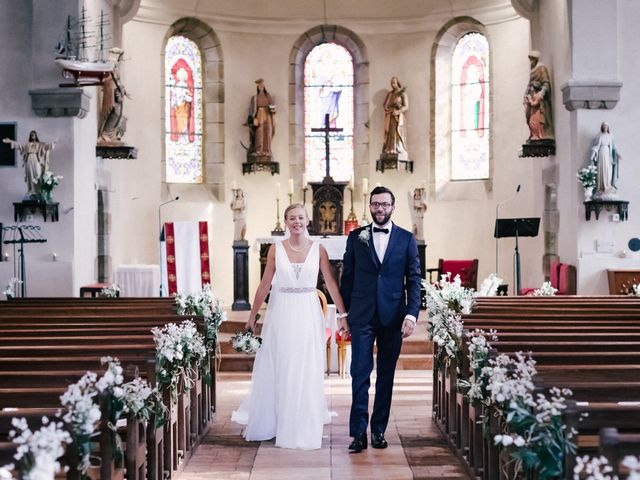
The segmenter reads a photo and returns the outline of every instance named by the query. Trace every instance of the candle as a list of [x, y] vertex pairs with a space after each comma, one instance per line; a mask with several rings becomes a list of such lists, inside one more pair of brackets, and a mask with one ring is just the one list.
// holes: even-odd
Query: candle
[[363, 193], [368, 193], [368, 180], [367, 178], [363, 178], [362, 185]]
[[5, 252], [4, 255], [4, 260], [7, 261], [9, 260], [9, 256], [8, 252]]
[[354, 181], [353, 177], [352, 177], [349, 182], [349, 189], [352, 190], [354, 189]]
[[276, 198], [279, 199], [280, 195], [280, 183], [278, 183], [280, 182], [276, 183]]
[[376, 187], [380, 187], [381, 185], [381, 183], [380, 182], [376, 182]]
[[307, 173], [303, 173], [302, 178], [302, 187], [303, 189], [307, 188], [308, 182], [308, 175]]
[[289, 194], [293, 195], [294, 191], [294, 183], [292, 178], [289, 178]]
[[235, 190], [237, 189], [237, 182], [234, 180], [232, 183], [232, 189]]

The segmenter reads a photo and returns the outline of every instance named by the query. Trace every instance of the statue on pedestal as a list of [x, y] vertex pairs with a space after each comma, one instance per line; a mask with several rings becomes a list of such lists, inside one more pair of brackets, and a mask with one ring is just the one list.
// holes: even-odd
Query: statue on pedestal
[[110, 49], [110, 60], [114, 62], [114, 67], [111, 73], [103, 82], [103, 92], [101, 112], [99, 121], [97, 146], [119, 146], [123, 144], [121, 139], [126, 130], [126, 117], [123, 116], [123, 108], [124, 98], [128, 95], [119, 77], [119, 63], [124, 53], [122, 49], [115, 47]]
[[408, 97], [404, 87], [401, 86], [398, 77], [395, 76], [391, 78], [391, 89], [386, 95], [383, 106], [385, 114], [384, 133], [384, 143], [381, 158], [388, 155], [397, 156], [397, 160], [407, 160], [408, 156], [405, 139], [405, 114], [408, 110]]
[[9, 143], [12, 148], [17, 148], [23, 158], [23, 163], [25, 170], [25, 180], [27, 184], [28, 191], [26, 197], [29, 198], [40, 198], [42, 194], [39, 181], [45, 173], [49, 171], [49, 156], [50, 152], [54, 147], [57, 141], [49, 143], [42, 142], [39, 140], [36, 130], [31, 130], [27, 143], [21, 144], [8, 138], [3, 139], [3, 143]]
[[273, 137], [275, 133], [275, 118], [276, 108], [272, 97], [266, 89], [263, 78], [255, 81], [256, 85], [256, 94], [251, 97], [249, 111], [249, 115], [247, 123], [250, 129], [250, 146], [248, 150], [248, 161], [271, 161], [272, 155], [271, 145]]
[[619, 161], [621, 157], [619, 150], [616, 147], [608, 123], [602, 122], [599, 134], [595, 137], [591, 152], [590, 160], [597, 168], [597, 181], [593, 198], [597, 200], [618, 200], [617, 185], [616, 185], [619, 174]]
[[233, 213], [234, 231], [234, 243], [239, 242], [245, 242], [246, 226], [246, 217], [245, 212], [246, 206], [246, 202], [243, 191], [241, 188], [236, 188], [232, 189], [233, 197], [230, 206]]
[[423, 223], [424, 215], [428, 208], [425, 199], [426, 196], [424, 188], [415, 188], [413, 195], [409, 191], [408, 193], [411, 217], [412, 219], [412, 231], [415, 237], [418, 242], [424, 242], [424, 227]]
[[540, 62], [541, 53], [534, 50], [529, 53], [529, 58], [531, 67], [529, 80], [523, 100], [525, 108], [525, 114], [530, 133], [527, 143], [534, 141], [547, 140], [554, 140], [553, 122], [551, 98], [551, 78], [547, 67]]

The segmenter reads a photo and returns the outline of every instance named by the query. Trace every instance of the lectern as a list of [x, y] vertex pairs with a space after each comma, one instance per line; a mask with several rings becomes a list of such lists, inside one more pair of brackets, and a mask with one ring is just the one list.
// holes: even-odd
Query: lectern
[[516, 295], [520, 295], [521, 287], [521, 279], [520, 258], [518, 242], [518, 237], [534, 237], [538, 235], [540, 219], [538, 216], [533, 218], [522, 218], [496, 219], [494, 234], [495, 238], [515, 237], [514, 263], [515, 267]]

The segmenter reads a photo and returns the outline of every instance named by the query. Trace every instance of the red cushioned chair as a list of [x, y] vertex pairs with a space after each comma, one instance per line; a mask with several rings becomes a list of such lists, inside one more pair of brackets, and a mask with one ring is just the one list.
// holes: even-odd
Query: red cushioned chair
[[437, 272], [437, 277], [436, 282], [440, 280], [442, 275], [447, 273], [451, 273], [451, 281], [456, 275], [460, 275], [461, 282], [463, 287], [477, 290], [478, 259], [466, 260], [451, 260], [439, 259], [438, 268], [433, 268], [427, 269], [429, 276], [430, 282], [433, 283], [432, 274]]
[[[556, 261], [550, 262], [550, 275], [549, 280], [553, 288], [557, 289], [556, 295], [576, 295], [576, 270], [574, 266]], [[525, 288], [521, 290], [521, 295], [532, 295], [535, 288]]]

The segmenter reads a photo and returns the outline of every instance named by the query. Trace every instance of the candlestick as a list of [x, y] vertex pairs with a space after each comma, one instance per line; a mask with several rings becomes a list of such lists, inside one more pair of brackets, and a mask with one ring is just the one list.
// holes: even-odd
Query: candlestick
[[289, 205], [293, 204], [292, 203], [292, 200], [293, 194], [291, 191], [289, 194], [288, 192], [289, 201]]
[[307, 204], [306, 203], [306, 193], [308, 189], [307, 184], [305, 183], [302, 189], [303, 193], [303, 205]]
[[[271, 231], [272, 236], [279, 236], [284, 235], [284, 231], [279, 221], [279, 198], [276, 198], [276, 224], [274, 230]], [[279, 183], [277, 185], [279, 188]]]
[[367, 194], [366, 190], [364, 194], [363, 192], [363, 214], [361, 224], [363, 226], [367, 224], [368, 223], [367, 214], [366, 216], [367, 200]]

